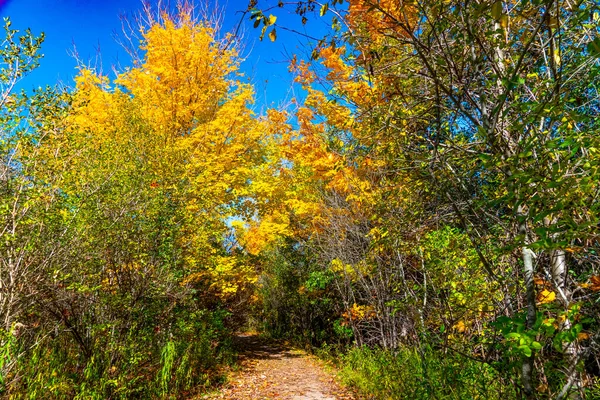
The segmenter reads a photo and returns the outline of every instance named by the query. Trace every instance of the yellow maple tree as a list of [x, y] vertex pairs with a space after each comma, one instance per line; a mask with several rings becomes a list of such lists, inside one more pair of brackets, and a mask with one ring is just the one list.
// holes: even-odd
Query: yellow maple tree
[[[170, 204], [170, 218], [178, 228], [176, 242], [187, 273], [182, 280], [183, 285], [204, 284], [220, 297], [227, 298], [255, 282], [256, 272], [239, 260], [232, 250], [231, 218], [242, 218], [252, 223], [265, 199], [272, 197], [276, 159], [273, 155], [276, 118], [259, 118], [252, 112], [253, 92], [251, 85], [243, 83], [234, 38], [228, 35], [218, 40], [216, 29], [208, 23], [195, 20], [191, 9], [183, 8], [175, 15], [164, 14], [149, 27], [142, 29], [141, 55], [132, 67], [120, 73], [112, 80], [88, 68], [82, 68], [77, 78], [72, 109], [67, 124], [75, 142], [85, 142], [107, 157], [85, 154], [94, 166], [91, 173], [109, 176], [117, 163], [120, 170], [145, 176], [147, 183], [144, 189], [155, 203]], [[150, 217], [160, 218], [151, 206], [146, 209]], [[84, 182], [81, 174], [77, 174], [79, 181]]]

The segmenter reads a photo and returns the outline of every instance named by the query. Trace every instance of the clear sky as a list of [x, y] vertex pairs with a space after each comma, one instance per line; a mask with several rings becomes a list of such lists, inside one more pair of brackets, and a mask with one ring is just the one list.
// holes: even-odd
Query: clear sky
[[[128, 65], [130, 60], [126, 52], [115, 40], [115, 35], [120, 35], [122, 22], [121, 17], [125, 15], [131, 18], [142, 9], [142, 0], [0, 0], [0, 16], [11, 18], [13, 29], [24, 30], [30, 27], [34, 34], [45, 33], [46, 39], [41, 51], [44, 55], [40, 68], [24, 79], [19, 85], [25, 89], [59, 83], [69, 87], [73, 85], [73, 78], [76, 73], [77, 62], [72, 54], [76, 50], [79, 59], [89, 65], [101, 65], [105, 73], [110, 72], [113, 66]], [[292, 95], [290, 89], [292, 78], [287, 71], [287, 60], [295, 52], [306, 52], [306, 39], [278, 28], [278, 40], [273, 44], [266, 38], [261, 43], [258, 39], [259, 29], [253, 29], [250, 22], [245, 21], [242, 27], [244, 45], [242, 69], [255, 85], [258, 112], [269, 106], [279, 105], [289, 100]], [[240, 10], [246, 9], [247, 0], [219, 1], [222, 12], [224, 30], [233, 30], [241, 20]], [[300, 30], [305, 29], [298, 22], [298, 16], [277, 8], [278, 23]], [[306, 26], [318, 32], [307, 32], [315, 37], [324, 24], [313, 23]], [[168, 4], [170, 0], [163, 0], [161, 4]], [[155, 5], [158, 0], [151, 0]]]

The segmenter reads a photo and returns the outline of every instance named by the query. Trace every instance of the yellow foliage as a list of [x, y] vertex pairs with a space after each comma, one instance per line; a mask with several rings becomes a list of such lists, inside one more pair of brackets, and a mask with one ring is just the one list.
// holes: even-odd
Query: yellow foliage
[[386, 34], [404, 36], [408, 36], [414, 26], [417, 11], [415, 3], [393, 0], [381, 0], [377, 1], [367, 0], [350, 0], [350, 4], [347, 19], [352, 29], [359, 29], [364, 28], [375, 41], [383, 40]]
[[347, 320], [357, 321], [368, 320], [373, 318], [376, 316], [376, 312], [372, 306], [364, 305], [359, 305], [354, 303], [350, 309], [346, 312], [342, 314], [342, 317]]
[[464, 333], [467, 329], [467, 327], [464, 321], [463, 320], [459, 320], [453, 327], [456, 331], [460, 333]]
[[257, 255], [266, 247], [270, 244], [275, 242], [277, 238], [291, 235], [291, 231], [289, 229], [289, 221], [286, 216], [278, 213], [272, 213], [274, 214], [264, 216], [260, 222], [254, 224], [248, 229], [240, 234], [240, 240], [248, 253], [253, 255]]
[[553, 302], [555, 300], [556, 296], [555, 292], [545, 289], [541, 291], [540, 291], [537, 296], [537, 300], [538, 304], [545, 304]]
[[233, 296], [246, 286], [254, 284], [257, 280], [257, 276], [253, 267], [242, 264], [238, 258], [234, 256], [221, 256], [215, 258], [212, 267], [208, 271], [208, 275], [212, 283], [209, 287], [216, 291], [219, 296], [226, 299], [227, 298]]
[[360, 276], [364, 277], [370, 275], [370, 268], [366, 261], [363, 260], [354, 265], [344, 264], [340, 259], [336, 258], [331, 261], [329, 267], [332, 271], [345, 276], [349, 278], [353, 281], [356, 281]]
[[[222, 247], [231, 230], [226, 221], [233, 216], [252, 220], [257, 214], [260, 218], [255, 228], [258, 236], [246, 235], [250, 253], [255, 254], [277, 236], [288, 234], [288, 217], [264, 206], [276, 196], [278, 159], [276, 140], [280, 132], [289, 130], [285, 113], [270, 110], [266, 119], [258, 119], [250, 109], [254, 94], [251, 86], [240, 82], [238, 54], [228, 35], [218, 41], [214, 28], [207, 23], [194, 21], [191, 11], [182, 10], [178, 16], [165, 15], [142, 32], [142, 57], [130, 68], [119, 74], [114, 81], [83, 67], [77, 77], [72, 110], [66, 125], [73, 140], [70, 145], [76, 150], [84, 144], [93, 150], [78, 153], [81, 161], [79, 171], [73, 172], [71, 186], [81, 187], [90, 181], [86, 174], [97, 174], [97, 181], [141, 175], [147, 180], [147, 196], [158, 205], [167, 201], [179, 205], [177, 218], [178, 234], [176, 239], [187, 274], [181, 284], [203, 284], [223, 298], [231, 298], [256, 280], [255, 268], [245, 264], [239, 256], [223, 255]], [[159, 217], [155, 208], [148, 207], [143, 210], [149, 218]], [[235, 229], [241, 232], [246, 224], [238, 224]]]

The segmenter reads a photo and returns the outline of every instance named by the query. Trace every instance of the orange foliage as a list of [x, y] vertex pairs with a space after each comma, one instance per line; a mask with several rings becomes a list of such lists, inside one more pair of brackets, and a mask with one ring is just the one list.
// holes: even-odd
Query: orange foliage
[[352, 30], [365, 30], [374, 41], [381, 40], [386, 34], [390, 34], [402, 36], [409, 36], [413, 30], [416, 19], [416, 14], [417, 10], [415, 4], [410, 1], [384, 0], [375, 1], [371, 0], [350, 0], [347, 20]]

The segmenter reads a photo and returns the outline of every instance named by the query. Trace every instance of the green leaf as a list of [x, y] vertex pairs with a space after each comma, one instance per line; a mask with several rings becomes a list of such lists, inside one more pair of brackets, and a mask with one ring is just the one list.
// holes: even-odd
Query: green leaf
[[600, 57], [600, 37], [597, 37], [592, 41], [587, 44], [587, 50], [591, 55], [596, 57]]
[[530, 347], [527, 345], [520, 345], [522, 346], [518, 346], [518, 348], [524, 356], [529, 357], [532, 355], [532, 351]]
[[556, 328], [552, 325], [547, 325], [543, 327], [545, 332], [544, 332], [546, 336], [550, 336], [553, 335], [556, 330]]
[[500, 1], [495, 1], [492, 5], [491, 10], [491, 14], [494, 19], [498, 21], [501, 19], [502, 13], [502, 2]]
[[492, 156], [488, 154], [483, 153], [479, 153], [478, 156], [478, 157], [481, 161], [485, 163], [486, 162], [490, 161], [492, 158]]

